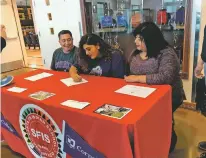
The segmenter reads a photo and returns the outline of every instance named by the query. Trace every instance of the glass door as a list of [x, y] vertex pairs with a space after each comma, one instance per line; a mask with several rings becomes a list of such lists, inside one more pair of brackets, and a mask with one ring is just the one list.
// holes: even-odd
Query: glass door
[[[85, 0], [85, 5], [87, 5], [87, 8], [91, 8], [92, 10], [85, 12], [92, 12], [92, 29], [88, 29], [88, 30], [92, 30], [93, 33], [97, 34], [103, 38], [106, 42], [115, 48], [122, 50], [127, 58], [133, 49], [135, 49], [134, 38], [131, 33], [132, 33], [133, 28], [143, 21], [143, 5], [142, 0], [103, 0], [105, 1], [99, 0], [93, 0], [89, 2], [91, 2], [90, 7], [88, 7], [89, 1]], [[85, 21], [89, 21], [89, 18], [88, 20]]]

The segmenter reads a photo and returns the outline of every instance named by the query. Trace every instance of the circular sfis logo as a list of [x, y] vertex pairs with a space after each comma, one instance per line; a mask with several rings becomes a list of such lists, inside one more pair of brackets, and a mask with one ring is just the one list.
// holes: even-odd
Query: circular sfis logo
[[21, 109], [19, 118], [21, 131], [25, 141], [31, 153], [37, 158], [61, 158], [65, 157], [65, 153], [63, 152], [62, 137], [61, 131], [57, 125], [48, 113], [41, 108], [36, 105], [32, 104], [25, 104]]

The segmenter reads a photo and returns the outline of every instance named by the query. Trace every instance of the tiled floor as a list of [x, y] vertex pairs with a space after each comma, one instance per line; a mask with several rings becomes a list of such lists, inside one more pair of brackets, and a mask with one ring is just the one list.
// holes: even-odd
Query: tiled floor
[[[171, 158], [198, 158], [202, 151], [198, 150], [197, 146], [199, 141], [205, 140], [206, 142], [206, 117], [195, 111], [183, 109], [184, 108], [179, 108], [175, 113], [175, 123], [176, 121], [175, 128], [178, 136], [178, 140], [175, 151], [168, 157]], [[13, 152], [12, 151], [6, 143], [7, 142], [3, 142], [2, 144], [1, 142], [1, 157], [4, 158], [20, 158], [21, 156]], [[24, 69], [16, 70], [12, 72], [7, 72], [6, 75], [16, 75], [31, 71], [34, 69], [27, 68]]]
[[38, 58], [42, 57], [41, 54], [41, 50], [39, 49], [26, 49], [27, 55], [27, 57], [40, 57]]
[[188, 110], [180, 108], [175, 112], [175, 128], [178, 136], [178, 140], [177, 144], [176, 149], [170, 156], [169, 158], [198, 158], [202, 151], [198, 150], [197, 146], [200, 141], [206, 141], [206, 117], [195, 111]]
[[3, 158], [24, 158], [24, 157], [17, 153], [13, 152], [9, 146], [8, 146], [6, 142], [1, 142], [1, 156], [0, 157]]
[[34, 49], [30, 48], [32, 49], [26, 49], [27, 54], [27, 58], [28, 66], [34, 68], [43, 68], [43, 60], [41, 54], [41, 50], [39, 49]]

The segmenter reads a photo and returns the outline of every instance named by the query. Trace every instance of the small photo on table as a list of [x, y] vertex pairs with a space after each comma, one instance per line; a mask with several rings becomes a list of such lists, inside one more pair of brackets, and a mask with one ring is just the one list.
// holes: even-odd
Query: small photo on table
[[94, 112], [99, 114], [102, 115], [109, 117], [111, 117], [117, 119], [121, 119], [129, 113], [132, 109], [118, 106], [113, 105], [109, 104], [105, 104], [99, 108], [95, 111]]
[[36, 92], [32, 94], [29, 95], [29, 97], [30, 97], [37, 100], [43, 100], [55, 95], [56, 94], [52, 93], [41, 91], [37, 91], [39, 92]]

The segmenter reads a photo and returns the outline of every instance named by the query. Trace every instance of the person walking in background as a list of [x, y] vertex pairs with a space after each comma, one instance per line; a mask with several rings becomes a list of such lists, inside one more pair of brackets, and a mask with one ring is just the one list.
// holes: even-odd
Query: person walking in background
[[[204, 32], [204, 36], [202, 48], [201, 56], [199, 60], [195, 69], [195, 76], [199, 79], [203, 78], [203, 76], [202, 72], [204, 68], [204, 75], [206, 75], [206, 27], [205, 25]], [[206, 140], [201, 142], [200, 142], [198, 146], [199, 148], [200, 149], [206, 151]], [[206, 158], [206, 152], [205, 152], [203, 153], [202, 154], [202, 158]], [[206, 77], [205, 79], [205, 87], [206, 85]], [[202, 101], [202, 104], [205, 104], [204, 103], [204, 101]], [[202, 94], [205, 95], [206, 95], [206, 94]], [[201, 105], [203, 106], [204, 106], [204, 105]]]

